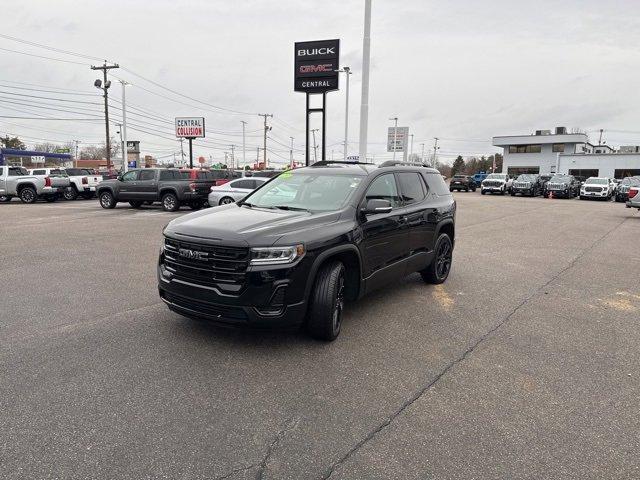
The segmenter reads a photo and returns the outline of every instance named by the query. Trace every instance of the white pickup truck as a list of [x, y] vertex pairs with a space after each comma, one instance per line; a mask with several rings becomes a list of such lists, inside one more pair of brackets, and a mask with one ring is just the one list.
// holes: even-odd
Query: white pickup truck
[[87, 169], [79, 168], [67, 168], [62, 170], [66, 172], [70, 182], [69, 188], [65, 190], [64, 197], [67, 200], [75, 200], [79, 195], [86, 199], [95, 197], [96, 187], [102, 180], [102, 175], [95, 175]]
[[23, 203], [35, 203], [38, 198], [42, 198], [49, 202], [55, 201], [62, 192], [63, 188], [54, 186], [51, 177], [45, 176], [35, 176], [29, 175], [27, 169], [19, 166], [0, 166], [0, 202], [8, 202], [14, 197], [19, 197]]

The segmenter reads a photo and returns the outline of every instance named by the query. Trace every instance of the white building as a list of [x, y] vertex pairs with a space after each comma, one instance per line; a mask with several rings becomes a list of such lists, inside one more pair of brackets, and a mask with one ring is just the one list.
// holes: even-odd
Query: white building
[[583, 133], [568, 133], [564, 127], [557, 127], [553, 134], [548, 130], [538, 130], [532, 135], [500, 136], [493, 137], [493, 146], [503, 147], [503, 172], [512, 175], [518, 175], [524, 173], [534, 173], [548, 175], [558, 172], [587, 177], [592, 176], [598, 176], [616, 178], [632, 175], [640, 175], [640, 153], [616, 153], [614, 149], [606, 145], [591, 145], [587, 135]]

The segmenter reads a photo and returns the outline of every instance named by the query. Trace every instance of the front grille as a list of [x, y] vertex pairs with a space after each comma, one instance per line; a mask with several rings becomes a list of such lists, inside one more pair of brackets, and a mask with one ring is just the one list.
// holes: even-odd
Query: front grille
[[604, 188], [600, 187], [588, 186], [584, 188], [586, 192], [602, 192]]
[[486, 180], [482, 183], [487, 187], [502, 187], [503, 183], [504, 182], [491, 180]]
[[524, 189], [530, 188], [530, 183], [526, 182], [514, 182], [513, 186], [516, 188], [526, 188]]
[[162, 292], [163, 299], [172, 304], [179, 309], [185, 310], [188, 313], [196, 313], [205, 317], [212, 317], [216, 319], [225, 319], [243, 321], [247, 321], [248, 317], [245, 311], [241, 308], [216, 304], [211, 304], [172, 294], [168, 292]]
[[565, 188], [569, 188], [567, 184], [555, 183], [547, 183], [546, 188], [549, 190], [564, 190]]
[[[179, 241], [173, 239], [165, 238], [165, 267], [178, 278], [198, 284], [213, 286], [221, 284], [226, 284], [240, 287], [245, 284], [246, 272], [249, 262], [249, 249], [240, 247], [215, 246]], [[181, 255], [181, 251], [192, 255], [192, 257]]]

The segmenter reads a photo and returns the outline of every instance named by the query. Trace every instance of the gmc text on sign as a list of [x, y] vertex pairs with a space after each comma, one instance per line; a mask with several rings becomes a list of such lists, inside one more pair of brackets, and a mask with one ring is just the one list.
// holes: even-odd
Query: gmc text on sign
[[175, 127], [176, 137], [181, 138], [205, 138], [205, 122], [204, 117], [175, 117]]

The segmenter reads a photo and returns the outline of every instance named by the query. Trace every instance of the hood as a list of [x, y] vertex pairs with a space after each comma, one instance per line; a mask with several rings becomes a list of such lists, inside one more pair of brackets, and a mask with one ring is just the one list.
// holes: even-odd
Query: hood
[[285, 235], [292, 234], [299, 230], [322, 227], [337, 221], [340, 217], [341, 212], [311, 213], [300, 211], [289, 211], [285, 210], [244, 207], [233, 204], [228, 204], [185, 215], [170, 222], [164, 231], [165, 235], [178, 239], [200, 241], [207, 243], [220, 244], [235, 246], [269, 246]]

